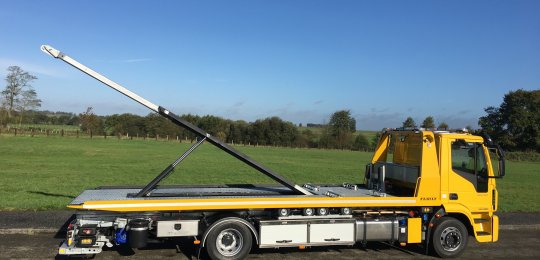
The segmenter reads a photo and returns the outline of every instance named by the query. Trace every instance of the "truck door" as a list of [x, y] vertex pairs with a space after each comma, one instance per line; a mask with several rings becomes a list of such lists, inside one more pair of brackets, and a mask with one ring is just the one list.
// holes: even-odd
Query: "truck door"
[[489, 212], [491, 209], [491, 194], [488, 190], [488, 173], [485, 154], [482, 143], [472, 142], [462, 139], [451, 140], [451, 151], [450, 156], [451, 168], [449, 171], [449, 201], [461, 204], [469, 209], [472, 213]]

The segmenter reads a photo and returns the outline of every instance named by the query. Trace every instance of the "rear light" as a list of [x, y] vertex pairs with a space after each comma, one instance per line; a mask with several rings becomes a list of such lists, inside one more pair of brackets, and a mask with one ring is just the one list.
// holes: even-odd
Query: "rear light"
[[91, 247], [95, 244], [96, 240], [96, 238], [94, 237], [80, 237], [77, 244], [78, 247]]
[[95, 229], [81, 229], [81, 234], [87, 235], [91, 235], [95, 234]]
[[80, 240], [80, 244], [85, 245], [89, 245], [93, 244], [93, 239], [91, 238], [84, 238]]
[[78, 235], [84, 236], [95, 235], [97, 230], [96, 227], [81, 227], [78, 232]]

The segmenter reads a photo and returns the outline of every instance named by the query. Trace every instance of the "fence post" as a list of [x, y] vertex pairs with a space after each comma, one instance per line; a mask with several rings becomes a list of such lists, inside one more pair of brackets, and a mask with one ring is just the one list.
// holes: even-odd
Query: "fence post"
[[31, 131], [31, 137], [34, 137], [34, 129], [29, 130]]
[[48, 137], [50, 133], [48, 128], [46, 131], [46, 136]]
[[169, 135], [166, 135], [166, 140], [169, 141]]
[[90, 131], [90, 136], [91, 140], [93, 138], [93, 134], [91, 129]]
[[76, 133], [76, 137], [79, 138], [79, 130], [77, 130]]
[[14, 136], [17, 136], [17, 128], [14, 128]]
[[64, 137], [64, 129], [61, 129], [61, 136]]
[[157, 142], [159, 138], [159, 134], [156, 134], [155, 139]]

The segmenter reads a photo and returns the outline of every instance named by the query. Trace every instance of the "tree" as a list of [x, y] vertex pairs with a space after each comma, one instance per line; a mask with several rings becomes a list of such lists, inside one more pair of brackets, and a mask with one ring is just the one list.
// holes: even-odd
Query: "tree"
[[365, 135], [361, 134], [358, 134], [356, 137], [352, 147], [353, 150], [360, 151], [367, 151], [371, 149], [371, 147], [370, 143]]
[[417, 127], [415, 122], [412, 117], [407, 117], [407, 119], [402, 123], [402, 127], [405, 128], [415, 128]]
[[449, 127], [447, 123], [443, 121], [443, 122], [440, 123], [437, 128], [440, 129], [445, 129], [445, 130], [449, 129]]
[[103, 133], [103, 124], [102, 120], [98, 116], [93, 113], [93, 108], [89, 106], [85, 112], [79, 115], [81, 123], [81, 130], [84, 131], [88, 131], [93, 133], [94, 134], [99, 134]]
[[530, 151], [535, 150], [540, 152], [540, 90], [527, 91], [522, 89], [515, 91], [511, 91], [504, 96], [502, 104], [498, 108], [490, 106], [484, 109], [487, 115], [480, 117], [478, 123], [484, 131], [488, 134], [502, 146], [509, 150]]
[[328, 142], [329, 148], [334, 148], [343, 149], [350, 148], [352, 141], [352, 135], [356, 130], [356, 121], [351, 115], [350, 110], [341, 110], [333, 113], [330, 119], [328, 126], [329, 130], [325, 133], [330, 135]]
[[19, 112], [19, 124], [21, 124], [23, 119], [23, 115], [28, 111], [33, 111], [37, 109], [39, 107], [41, 107], [41, 100], [37, 98], [37, 94], [34, 89], [29, 89], [27, 90], [22, 92], [21, 96], [22, 96], [16, 107]]
[[435, 128], [435, 125], [434, 120], [432, 116], [427, 116], [429, 117], [426, 117], [421, 125], [421, 127], [427, 129], [431, 128]]
[[[4, 100], [5, 100], [8, 119], [12, 117], [12, 114], [14, 110], [19, 104], [21, 101], [21, 97], [26, 91], [31, 91], [35, 94], [34, 98], [37, 99], [37, 95], [30, 84], [34, 80], [38, 78], [23, 70], [17, 66], [8, 66], [8, 73], [5, 79], [7, 83], [6, 87], [1, 93]], [[27, 94], [30, 96], [33, 94]]]

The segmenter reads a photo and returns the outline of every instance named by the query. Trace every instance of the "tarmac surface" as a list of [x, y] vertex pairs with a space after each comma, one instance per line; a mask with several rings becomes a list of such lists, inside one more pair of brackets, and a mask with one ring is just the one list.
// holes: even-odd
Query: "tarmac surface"
[[[74, 212], [66, 211], [46, 211], [42, 212], [20, 211], [13, 212], [0, 212], [0, 259], [63, 259], [57, 255], [57, 248], [64, 238], [64, 233], [61, 228]], [[499, 241], [495, 243], [478, 243], [470, 236], [468, 247], [461, 259], [476, 259], [480, 258], [491, 259], [540, 259], [540, 213], [499, 213], [501, 226]], [[368, 243], [365, 248], [360, 245], [353, 246], [325, 247], [314, 247], [301, 250], [294, 248], [272, 249], [253, 249], [248, 258], [253, 259], [354, 259], [360, 259], [364, 258], [373, 259], [431, 259], [435, 257], [424, 254], [424, 249], [419, 246], [412, 245], [404, 247], [396, 246], [385, 243], [374, 242]], [[197, 253], [196, 247], [192, 245], [190, 240], [178, 240], [165, 243], [150, 244], [148, 248], [131, 250], [127, 249], [108, 249], [95, 257], [97, 259], [165, 259], [169, 258], [182, 259], [196, 259]], [[206, 258], [203, 252], [201, 258]]]

